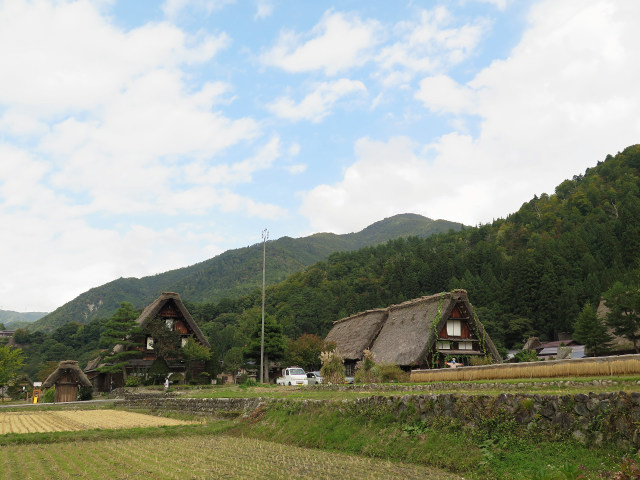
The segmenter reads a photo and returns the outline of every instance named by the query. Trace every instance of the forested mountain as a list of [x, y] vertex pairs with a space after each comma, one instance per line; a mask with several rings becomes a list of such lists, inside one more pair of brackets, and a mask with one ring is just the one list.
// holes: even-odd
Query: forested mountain
[[[330, 255], [327, 261], [317, 263], [267, 290], [267, 313], [282, 325], [285, 335], [294, 338], [303, 333], [326, 334], [335, 320], [366, 309], [386, 306], [423, 295], [459, 288], [466, 288], [477, 313], [495, 342], [503, 347], [512, 347], [531, 334], [553, 340], [559, 332], [572, 332], [574, 320], [586, 302], [596, 305], [602, 293], [618, 280], [624, 280], [637, 268], [640, 255], [640, 145], [628, 148], [585, 172], [561, 183], [552, 194], [536, 196], [507, 218], [457, 232], [422, 238], [395, 239], [383, 245]], [[190, 305], [191, 310], [214, 345], [221, 354], [234, 346], [243, 345], [252, 326], [260, 316], [260, 291], [251, 295], [214, 304]]]
[[[101, 286], [93, 288], [67, 303], [29, 327], [31, 331], [50, 331], [70, 321], [85, 324], [96, 318], [110, 316], [123, 301], [130, 302], [137, 308], [142, 308], [156, 298], [163, 291], [179, 292], [183, 300], [191, 302], [216, 302], [227, 297], [237, 298], [261, 286], [262, 278], [262, 243], [247, 247], [228, 251], [209, 260], [187, 267], [144, 278], [121, 278]], [[410, 236], [426, 237], [441, 232], [461, 230], [462, 224], [441, 220], [433, 220], [416, 214], [403, 214], [379, 221], [359, 232], [342, 235], [320, 233], [302, 238], [283, 237], [267, 243], [268, 255], [267, 283], [271, 285], [282, 281], [291, 274], [326, 258], [333, 252], [355, 250], [368, 245], [376, 245], [394, 238]]]

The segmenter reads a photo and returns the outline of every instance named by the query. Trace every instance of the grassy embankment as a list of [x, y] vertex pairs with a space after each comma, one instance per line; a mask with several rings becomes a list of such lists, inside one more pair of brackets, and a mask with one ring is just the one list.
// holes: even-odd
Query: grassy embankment
[[[468, 479], [532, 479], [613, 478], [614, 472], [619, 472], [626, 456], [639, 463], [638, 454], [630, 449], [603, 445], [588, 448], [573, 441], [569, 435], [559, 441], [552, 441], [537, 434], [521, 435], [513, 420], [505, 416], [485, 419], [474, 431], [465, 431], [462, 426], [450, 420], [427, 424], [408, 415], [399, 417], [385, 410], [356, 414], [345, 400], [373, 394], [400, 395], [426, 392], [422, 391], [360, 391], [358, 385], [339, 390], [286, 387], [224, 387], [179, 390], [183, 396], [219, 397], [272, 397], [296, 400], [313, 399], [335, 400], [321, 404], [290, 402], [274, 404], [245, 419], [214, 421], [201, 425], [139, 429], [107, 430], [0, 436], [0, 445], [19, 448], [17, 444], [31, 444], [25, 452], [37, 452], [49, 445], [56, 449], [62, 444], [74, 444], [94, 463], [106, 455], [101, 450], [112, 451], [115, 447], [110, 442], [120, 446], [134, 444], [146, 449], [147, 458], [167, 460], [163, 445], [174, 445], [173, 452], [208, 445], [233, 459], [216, 471], [219, 475], [239, 469], [237, 478], [252, 478], [247, 462], [266, 472], [263, 478], [302, 478], [328, 478], [329, 473], [338, 478], [449, 478], [444, 474], [420, 469], [437, 467]], [[563, 379], [563, 383], [533, 386], [535, 381], [518, 380], [505, 382], [489, 382], [491, 389], [465, 388], [453, 384], [432, 390], [427, 393], [496, 394], [511, 390], [523, 393], [559, 394], [616, 391], [640, 391], [636, 377], [607, 377], [598, 379], [586, 378]], [[398, 469], [410, 468], [400, 476], [394, 476], [380, 463], [362, 464], [363, 458], [402, 462]], [[318, 456], [299, 464], [297, 458], [308, 458], [305, 450], [295, 450], [294, 447], [312, 447]], [[194, 478], [206, 478], [207, 465], [194, 464]], [[15, 454], [5, 453], [0, 465], [20, 464]], [[129, 475], [121, 474], [122, 478], [138, 478], [132, 472], [142, 467], [137, 460], [131, 460]], [[287, 470], [287, 462], [279, 463], [279, 455], [290, 459], [297, 471]], [[246, 458], [236, 458], [234, 451], [255, 450]], [[336, 453], [357, 455], [343, 460], [330, 456]], [[151, 473], [163, 471], [152, 461], [147, 470]], [[59, 478], [71, 475], [78, 467], [66, 466], [67, 472]], [[135, 449], [126, 446], [128, 455], [135, 455]], [[23, 466], [37, 470], [36, 464]], [[156, 478], [174, 478], [168, 474]], [[47, 458], [54, 454], [40, 452]]]

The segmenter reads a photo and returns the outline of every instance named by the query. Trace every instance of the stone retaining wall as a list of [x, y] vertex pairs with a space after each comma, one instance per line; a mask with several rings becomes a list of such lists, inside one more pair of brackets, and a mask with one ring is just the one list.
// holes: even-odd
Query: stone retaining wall
[[330, 401], [318, 400], [288, 400], [265, 398], [212, 398], [202, 399], [173, 397], [168, 394], [128, 394], [123, 402], [127, 407], [150, 409], [154, 411], [178, 411], [201, 415], [224, 416], [236, 416], [249, 413], [262, 405], [279, 404], [301, 413], [328, 406], [339, 409], [346, 415], [361, 415], [367, 418], [393, 413], [403, 423], [421, 423], [434, 426], [440, 425], [457, 426], [461, 429], [482, 429], [489, 432], [493, 429], [508, 429], [511, 433], [538, 434], [549, 439], [571, 438], [584, 444], [598, 444], [604, 442], [614, 442], [625, 447], [640, 446], [640, 393], [613, 392], [566, 395], [551, 395], [504, 393], [496, 396], [486, 395], [432, 394], [392, 395], [388, 396], [374, 395], [353, 400]]
[[232, 415], [238, 415], [249, 412], [254, 410], [270, 399], [256, 398], [189, 398], [177, 397], [171, 394], [128, 394], [124, 395], [124, 401], [120, 404], [128, 407], [148, 409], [155, 411], [177, 411], [200, 415], [208, 415], [212, 416], [219, 415], [227, 416]]

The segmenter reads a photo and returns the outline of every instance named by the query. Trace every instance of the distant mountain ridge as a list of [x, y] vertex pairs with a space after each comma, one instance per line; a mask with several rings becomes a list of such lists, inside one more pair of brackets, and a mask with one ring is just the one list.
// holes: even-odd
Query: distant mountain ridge
[[[29, 330], [50, 331], [70, 321], [86, 324], [96, 318], [110, 316], [123, 301], [131, 302], [137, 308], [142, 308], [164, 291], [174, 291], [179, 293], [183, 300], [190, 302], [216, 302], [226, 297], [237, 297], [261, 287], [262, 257], [262, 243], [247, 247], [230, 250], [208, 260], [186, 267], [143, 278], [121, 278], [91, 289], [30, 325]], [[320, 261], [326, 260], [330, 254], [341, 251], [350, 251], [387, 242], [392, 239], [411, 236], [426, 237], [451, 230], [458, 231], [464, 226], [460, 223], [443, 220], [433, 220], [417, 214], [400, 214], [378, 221], [359, 232], [340, 235], [331, 233], [319, 233], [300, 238], [283, 237], [267, 243], [267, 283], [271, 285], [282, 281], [288, 276]]]
[[14, 330], [18, 328], [23, 328], [40, 319], [47, 315], [47, 312], [26, 312], [22, 313], [13, 311], [0, 310], [0, 323], [4, 325], [7, 330]]

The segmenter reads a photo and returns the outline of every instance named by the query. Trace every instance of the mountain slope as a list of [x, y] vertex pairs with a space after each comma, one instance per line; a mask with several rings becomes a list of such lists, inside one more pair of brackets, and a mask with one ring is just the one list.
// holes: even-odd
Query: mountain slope
[[[475, 310], [494, 342], [506, 347], [518, 346], [531, 334], [550, 340], [557, 339], [560, 332], [571, 333], [574, 321], [586, 303], [597, 305], [603, 293], [617, 281], [628, 281], [640, 272], [640, 145], [635, 145], [558, 185], [554, 193], [536, 196], [506, 218], [476, 228], [425, 238], [394, 239], [385, 244], [350, 252], [334, 253], [326, 261], [315, 264], [267, 290], [266, 312], [280, 322], [287, 336], [295, 338], [304, 333], [326, 335], [334, 321], [357, 312], [399, 303], [409, 299], [459, 288], [466, 288]], [[231, 344], [224, 339], [232, 337], [233, 330], [239, 331], [246, 312], [259, 312], [261, 296], [253, 295], [225, 305], [194, 307], [193, 314], [204, 330], [210, 332], [210, 342], [222, 352]], [[229, 318], [237, 318], [238, 325], [229, 325]]]
[[[69, 321], [87, 323], [95, 318], [110, 316], [123, 301], [131, 302], [136, 308], [142, 308], [164, 291], [178, 291], [183, 299], [190, 302], [215, 302], [226, 297], [237, 297], [261, 287], [262, 257], [262, 243], [251, 246], [227, 251], [213, 258], [191, 266], [143, 278], [121, 278], [89, 290], [33, 324], [29, 329], [50, 331]], [[416, 214], [401, 214], [377, 222], [359, 232], [342, 235], [320, 233], [297, 239], [285, 237], [267, 243], [267, 284], [274, 284], [282, 281], [290, 275], [327, 258], [334, 252], [356, 250], [364, 246], [381, 244], [391, 239], [409, 236], [427, 237], [434, 234], [461, 229], [462, 224], [441, 220], [433, 220]]]

